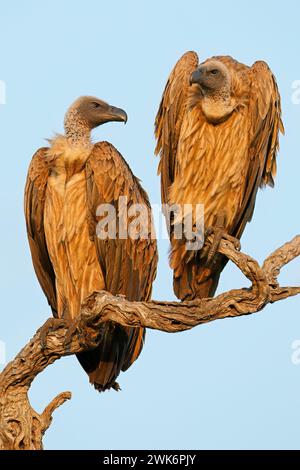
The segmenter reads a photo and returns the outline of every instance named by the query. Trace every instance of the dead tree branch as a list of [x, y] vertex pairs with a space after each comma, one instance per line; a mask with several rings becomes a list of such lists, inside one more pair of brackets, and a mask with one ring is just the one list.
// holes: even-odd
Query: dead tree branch
[[186, 302], [153, 301], [147, 302], [131, 302], [120, 296], [113, 296], [105, 291], [92, 293], [82, 304], [81, 314], [77, 322], [71, 324], [64, 320], [51, 318], [39, 329], [31, 340], [7, 366], [0, 375], [0, 449], [42, 449], [42, 435], [50, 425], [53, 411], [71, 397], [71, 392], [60, 393], [40, 415], [32, 409], [28, 399], [28, 390], [35, 377], [49, 365], [62, 357], [94, 348], [101, 340], [103, 323], [109, 320], [127, 326], [135, 327], [140, 326], [172, 333], [187, 330], [204, 323], [223, 318], [252, 314], [261, 310], [268, 304], [300, 293], [300, 287], [280, 287], [277, 280], [282, 267], [300, 255], [300, 234], [271, 254], [260, 267], [257, 261], [245, 254], [236, 250], [231, 242], [223, 240], [218, 251], [228, 257], [243, 273], [251, 281], [251, 287], [228, 291], [213, 298], [202, 299]]

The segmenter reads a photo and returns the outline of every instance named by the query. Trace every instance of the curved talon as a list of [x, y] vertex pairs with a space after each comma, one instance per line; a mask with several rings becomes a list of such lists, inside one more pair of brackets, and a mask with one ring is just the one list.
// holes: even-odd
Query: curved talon
[[230, 235], [221, 227], [208, 227], [205, 232], [205, 238], [213, 234], [213, 239], [210, 247], [208, 250], [207, 256], [205, 253], [206, 261], [207, 266], [211, 264], [218, 250], [222, 239], [226, 240], [230, 242], [234, 245], [235, 250], [240, 251], [241, 247], [240, 240]]
[[49, 318], [46, 322], [40, 329], [40, 338], [41, 350], [44, 351], [47, 347], [47, 337], [49, 333], [55, 331], [61, 324], [61, 320], [56, 318]]
[[64, 340], [64, 346], [68, 349], [71, 343], [72, 337], [78, 327], [78, 323], [76, 321], [57, 318], [49, 318], [46, 322], [40, 329], [40, 338], [41, 350], [44, 351], [47, 347], [47, 336], [51, 333], [55, 331], [61, 326], [69, 326]]
[[121, 391], [121, 388], [118, 382], [114, 382], [114, 385], [113, 383], [112, 388], [116, 391]]
[[241, 251], [241, 244], [240, 240], [236, 239], [234, 239], [234, 243], [233, 241], [236, 250], [239, 251]]
[[67, 323], [69, 323], [67, 332], [64, 339], [64, 346], [66, 349], [66, 350], [70, 349], [71, 341], [72, 341], [72, 337], [76, 331], [78, 326], [78, 321], [74, 320], [71, 320]]
[[241, 245], [240, 240], [230, 235], [225, 232], [224, 233], [222, 238], [230, 242], [234, 245], [234, 248], [238, 251], [242, 250], [241, 249]]
[[224, 234], [224, 232], [222, 229], [218, 228], [217, 227], [214, 231], [214, 235], [212, 243], [207, 256], [207, 260], [206, 264], [211, 264], [211, 263], [217, 252]]

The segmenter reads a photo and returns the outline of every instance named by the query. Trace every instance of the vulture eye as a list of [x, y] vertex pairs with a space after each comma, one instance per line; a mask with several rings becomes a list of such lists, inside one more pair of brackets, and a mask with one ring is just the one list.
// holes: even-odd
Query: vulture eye
[[92, 108], [99, 108], [100, 106], [100, 104], [96, 102], [92, 102], [91, 105]]
[[214, 69], [209, 72], [214, 75], [215, 75], [219, 73], [220, 72], [216, 69]]

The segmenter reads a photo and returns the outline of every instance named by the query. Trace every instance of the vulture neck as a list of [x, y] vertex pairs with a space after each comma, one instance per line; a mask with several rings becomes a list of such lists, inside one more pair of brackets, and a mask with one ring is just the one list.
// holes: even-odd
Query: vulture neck
[[91, 139], [91, 129], [87, 122], [81, 117], [77, 111], [71, 108], [67, 113], [65, 117], [64, 125], [65, 131], [65, 135], [69, 142], [73, 145], [78, 147], [82, 147], [89, 148], [92, 146]]

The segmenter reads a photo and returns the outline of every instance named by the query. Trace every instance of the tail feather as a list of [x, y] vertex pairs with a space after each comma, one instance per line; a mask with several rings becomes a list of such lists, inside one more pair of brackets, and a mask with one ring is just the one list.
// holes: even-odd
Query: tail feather
[[131, 328], [131, 338], [128, 347], [128, 349], [126, 357], [122, 367], [122, 371], [126, 371], [138, 357], [143, 347], [145, 335], [145, 330], [144, 328], [140, 328], [136, 327], [138, 328]]
[[202, 298], [213, 297], [217, 288], [221, 272], [224, 267], [224, 262], [216, 267], [207, 267], [199, 262], [198, 258], [194, 258], [184, 265], [179, 275], [175, 271], [173, 278], [173, 286], [175, 295], [183, 301], [186, 300], [192, 300], [196, 298]]
[[143, 339], [144, 334], [141, 335], [140, 330], [143, 332], [143, 328], [127, 328], [112, 322], [107, 322], [103, 327], [102, 339], [100, 343], [95, 349], [78, 354], [77, 357], [80, 363], [89, 376], [90, 381], [98, 391], [104, 391], [113, 388], [117, 390], [120, 388], [116, 380], [121, 370], [126, 370], [139, 355], [134, 355], [134, 351], [142, 349]]

